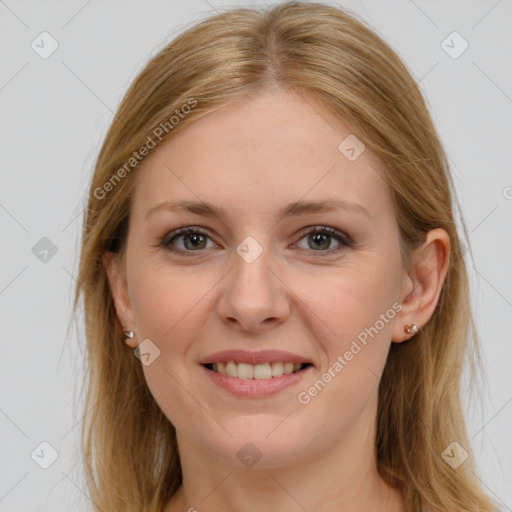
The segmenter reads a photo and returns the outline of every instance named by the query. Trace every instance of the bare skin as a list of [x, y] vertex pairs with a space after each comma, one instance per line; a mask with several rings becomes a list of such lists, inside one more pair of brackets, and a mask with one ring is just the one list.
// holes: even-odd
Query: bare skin
[[[411, 335], [404, 332], [404, 324], [425, 325], [435, 310], [449, 261], [450, 241], [444, 229], [430, 230], [423, 245], [414, 253], [412, 267], [404, 268], [399, 249], [399, 233], [389, 190], [382, 176], [380, 161], [367, 149], [352, 162], [337, 147], [352, 131], [312, 99], [277, 90], [252, 99], [241, 99], [192, 123], [147, 157], [138, 173], [131, 214], [125, 262], [108, 253], [105, 260], [120, 322], [136, 336], [126, 342], [132, 349], [147, 338], [161, 351], [158, 357], [143, 369], [148, 386], [163, 412], [176, 428], [184, 483], [163, 511], [295, 511], [400, 512], [404, 505], [401, 493], [387, 485], [377, 473], [375, 446], [378, 385], [391, 343], [407, 342]], [[252, 398], [236, 396], [212, 383], [200, 361], [211, 353], [229, 349], [261, 350], [277, 349], [297, 354], [313, 363], [298, 383], [271, 396]], [[342, 200], [365, 207], [367, 213], [346, 209], [298, 214], [279, 220], [275, 215], [286, 205], [298, 201]], [[147, 212], [160, 202], [182, 200], [207, 202], [226, 210], [225, 219], [163, 209]], [[246, 237], [252, 237], [263, 250], [250, 264], [235, 251]], [[238, 453], [248, 442], [254, 445], [261, 457], [252, 468], [244, 464]], [[331, 234], [309, 234], [316, 227], [328, 226], [351, 238], [350, 246]], [[352, 342], [372, 325], [377, 331], [357, 353]], [[204, 232], [193, 240], [190, 234], [168, 234], [189, 225]], [[330, 381], [317, 393], [307, 391], [328, 372]], [[339, 372], [332, 369], [339, 357], [346, 363]], [[167, 248], [159, 244], [174, 238]]]

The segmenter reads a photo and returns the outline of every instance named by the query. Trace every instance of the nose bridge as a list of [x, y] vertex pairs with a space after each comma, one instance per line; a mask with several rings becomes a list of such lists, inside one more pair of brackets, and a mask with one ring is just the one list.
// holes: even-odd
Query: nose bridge
[[233, 286], [240, 288], [242, 292], [249, 296], [262, 294], [272, 296], [273, 285], [271, 277], [272, 275], [270, 268], [272, 258], [269, 249], [266, 249], [258, 255], [253, 254], [254, 249], [250, 249], [245, 255], [240, 255], [241, 249], [239, 248], [237, 256], [234, 259]]
[[236, 321], [241, 327], [254, 330], [268, 324], [270, 319], [279, 322], [283, 321], [289, 312], [288, 302], [284, 285], [274, 274], [274, 259], [272, 253], [267, 244], [261, 246], [253, 237], [247, 237], [236, 249], [236, 254], [233, 255], [233, 268], [224, 284], [219, 304], [219, 315], [226, 321], [232, 323]]
[[233, 258], [234, 269], [231, 278], [231, 292], [235, 293], [236, 297], [245, 304], [245, 307], [256, 307], [260, 308], [269, 307], [273, 300], [275, 293], [272, 273], [269, 268], [271, 264], [272, 256], [268, 247], [257, 246], [255, 241], [249, 240], [241, 243], [236, 249], [237, 255]]

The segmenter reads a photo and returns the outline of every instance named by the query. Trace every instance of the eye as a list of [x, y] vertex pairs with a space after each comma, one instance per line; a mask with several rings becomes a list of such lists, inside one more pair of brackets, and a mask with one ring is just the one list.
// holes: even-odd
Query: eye
[[[189, 226], [175, 230], [167, 235], [160, 243], [161, 246], [173, 252], [188, 256], [192, 256], [191, 252], [200, 252], [204, 249], [212, 248], [212, 245], [208, 246], [209, 235], [205, 231], [193, 226]], [[352, 246], [352, 242], [349, 236], [333, 228], [325, 226], [315, 226], [314, 228], [302, 233], [301, 241], [306, 239], [307, 243], [306, 249], [311, 249], [315, 252], [325, 252], [331, 254]], [[336, 240], [337, 246], [332, 249], [332, 239]], [[305, 249], [297, 244], [291, 247], [298, 247]]]
[[[212, 247], [207, 247], [206, 242], [209, 238], [207, 234], [199, 229], [194, 227], [183, 227], [185, 228], [180, 228], [172, 232], [163, 239], [161, 243], [162, 246], [172, 251], [187, 255], [189, 253]], [[181, 239], [182, 244], [175, 243]], [[177, 247], [177, 245], [181, 245], [181, 247]]]
[[[301, 240], [306, 240], [307, 245], [306, 249], [313, 249], [314, 252], [323, 252], [325, 251], [330, 253], [337, 252], [347, 247], [353, 246], [349, 236], [333, 228], [324, 226], [317, 226], [305, 233]], [[332, 243], [332, 239], [335, 239], [338, 245], [334, 248], [331, 247]]]

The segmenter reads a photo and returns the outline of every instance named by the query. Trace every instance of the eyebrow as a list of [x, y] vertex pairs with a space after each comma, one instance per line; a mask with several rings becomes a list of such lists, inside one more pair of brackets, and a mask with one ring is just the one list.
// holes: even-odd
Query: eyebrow
[[[362, 205], [338, 199], [325, 201], [304, 201], [302, 200], [288, 204], [277, 213], [277, 219], [281, 220], [287, 217], [316, 213], [324, 213], [341, 210], [349, 211], [371, 217], [370, 211]], [[228, 216], [227, 211], [221, 207], [217, 206], [202, 201], [181, 200], [177, 201], [166, 201], [158, 203], [146, 211], [144, 218], [146, 219], [153, 213], [160, 210], [186, 212], [207, 217], [212, 217], [221, 220], [225, 220]]]

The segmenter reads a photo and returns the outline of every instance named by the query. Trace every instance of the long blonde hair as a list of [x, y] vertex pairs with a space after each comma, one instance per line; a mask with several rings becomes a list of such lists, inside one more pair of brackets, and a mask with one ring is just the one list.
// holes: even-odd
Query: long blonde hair
[[[357, 17], [332, 6], [316, 3], [289, 2], [261, 10], [240, 8], [210, 17], [182, 33], [150, 60], [131, 85], [117, 111], [97, 159], [84, 217], [79, 272], [74, 304], [75, 312], [82, 298], [85, 317], [88, 368], [86, 406], [82, 443], [90, 498], [99, 509], [111, 512], [160, 512], [183, 481], [174, 428], [156, 404], [146, 384], [140, 363], [121, 339], [122, 328], [115, 310], [101, 255], [110, 250], [124, 254], [135, 177], [139, 163], [129, 159], [144, 146], [157, 146], [203, 115], [241, 96], [279, 86], [319, 99], [350, 128], [380, 158], [393, 200], [405, 259], [422, 242], [427, 231], [439, 227], [449, 232], [452, 252], [449, 268], [436, 310], [427, 324], [409, 342], [392, 345], [380, 384], [376, 448], [379, 474], [391, 484], [403, 490], [407, 511], [497, 511], [496, 505], [483, 493], [477, 481], [461, 405], [461, 385], [465, 360], [473, 376], [479, 359], [477, 335], [470, 307], [467, 272], [452, 210], [453, 185], [446, 157], [418, 86], [393, 50]], [[471, 456], [455, 470], [442, 457], [444, 450], [455, 441]]]

